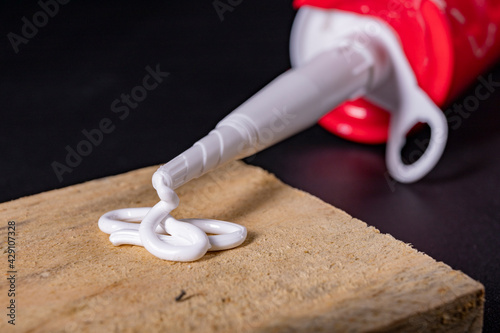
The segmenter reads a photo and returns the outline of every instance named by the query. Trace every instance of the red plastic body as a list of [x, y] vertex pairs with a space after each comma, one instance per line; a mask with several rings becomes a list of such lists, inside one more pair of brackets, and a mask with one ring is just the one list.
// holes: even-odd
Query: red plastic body
[[[421, 87], [433, 100], [438, 106], [443, 107], [459, 94], [500, 57], [500, 0], [475, 1], [471, 0], [294, 0], [294, 7], [298, 8], [306, 5], [326, 9], [334, 9], [377, 17], [388, 23], [399, 38], [403, 49]], [[388, 112], [364, 99], [344, 103], [323, 117], [319, 123], [328, 130], [344, 138], [359, 142], [376, 144], [386, 142], [388, 136], [389, 116]], [[348, 125], [353, 131], [342, 131]]]

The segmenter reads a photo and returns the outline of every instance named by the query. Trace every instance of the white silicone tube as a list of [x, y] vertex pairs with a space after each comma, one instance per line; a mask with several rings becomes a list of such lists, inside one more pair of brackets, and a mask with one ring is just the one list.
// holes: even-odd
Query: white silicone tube
[[158, 169], [153, 178], [153, 186], [160, 191], [163, 186], [174, 189], [194, 178], [198, 177], [224, 163], [233, 160], [249, 156], [299, 132], [315, 124], [325, 113], [346, 100], [357, 98], [379, 84], [386, 76], [383, 53], [374, 42], [367, 46], [359, 45], [349, 37], [338, 41], [337, 45], [329, 50], [320, 54], [303, 66], [291, 69], [278, 77], [218, 123], [215, 129], [183, 153]]
[[[281, 75], [218, 123], [216, 128], [183, 153], [158, 169], [153, 176], [152, 181], [161, 201], [152, 208], [119, 210], [107, 213], [99, 221], [100, 230], [111, 234], [110, 239], [114, 245], [127, 244], [140, 245], [159, 258], [178, 261], [190, 261], [198, 259], [208, 250], [221, 250], [235, 247], [243, 243], [247, 233], [246, 228], [233, 223], [206, 219], [193, 219], [177, 220], [169, 214], [179, 203], [179, 198], [173, 190], [227, 162], [249, 156], [297, 133], [315, 124], [321, 117], [344, 101], [364, 96], [373, 102], [391, 111], [392, 115], [386, 155], [387, 165], [392, 176], [400, 182], [413, 182], [424, 176], [438, 161], [443, 151], [447, 134], [446, 119], [439, 109], [418, 86], [415, 76], [393, 31], [382, 22], [373, 18], [332, 10], [313, 9], [306, 6], [299, 11], [291, 36], [291, 55], [294, 68]], [[400, 152], [405, 140], [406, 134], [417, 122], [428, 122], [431, 128], [432, 135], [429, 147], [418, 161], [411, 165], [403, 165]], [[140, 226], [129, 221], [143, 218]], [[360, 31], [367, 34], [358, 43]]]

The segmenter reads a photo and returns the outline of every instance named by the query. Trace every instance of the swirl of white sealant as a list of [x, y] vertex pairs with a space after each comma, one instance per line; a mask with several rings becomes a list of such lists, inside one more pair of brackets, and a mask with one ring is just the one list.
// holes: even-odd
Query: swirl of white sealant
[[[211, 246], [209, 242], [208, 237], [201, 229], [187, 223], [178, 221], [172, 218], [168, 218], [169, 214], [176, 206], [164, 201], [160, 201], [151, 209], [141, 222], [139, 229], [139, 234], [142, 245], [152, 254], [162, 259], [174, 261], [193, 261], [202, 257]], [[176, 240], [176, 244], [170, 244], [161, 240], [156, 233], [156, 229], [162, 221], [165, 221], [165, 230]]]
[[[101, 231], [110, 234], [110, 240], [114, 246], [127, 244], [143, 246], [152, 254], [162, 259], [173, 261], [193, 261], [202, 257], [208, 251], [214, 251], [230, 249], [240, 245], [246, 239], [247, 231], [245, 227], [234, 223], [209, 219], [187, 219], [177, 220], [170, 215], [171, 211], [177, 207], [179, 201], [177, 195], [170, 189], [171, 193], [167, 195], [162, 195], [163, 199], [168, 198], [170, 202], [162, 200], [153, 207], [133, 208], [121, 209], [108, 212], [100, 218], [98, 224]], [[143, 220], [140, 224], [131, 222]], [[206, 233], [214, 234], [207, 237]], [[163, 235], [164, 231], [170, 235]], [[163, 189], [163, 194], [167, 191]]]

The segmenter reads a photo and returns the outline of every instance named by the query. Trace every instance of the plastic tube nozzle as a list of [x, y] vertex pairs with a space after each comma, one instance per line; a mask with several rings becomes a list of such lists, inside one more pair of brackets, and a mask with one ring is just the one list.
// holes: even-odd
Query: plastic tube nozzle
[[348, 99], [359, 97], [383, 81], [387, 75], [379, 59], [381, 52], [375, 43], [365, 46], [358, 44], [349, 37], [340, 41], [338, 45], [330, 50], [322, 53], [303, 66], [291, 69], [278, 77], [223, 119], [216, 128], [186, 151], [158, 169], [153, 179], [154, 184], [160, 182], [174, 189], [189, 181], [227, 162], [249, 156], [297, 133], [313, 125], [326, 113], [336, 106]]

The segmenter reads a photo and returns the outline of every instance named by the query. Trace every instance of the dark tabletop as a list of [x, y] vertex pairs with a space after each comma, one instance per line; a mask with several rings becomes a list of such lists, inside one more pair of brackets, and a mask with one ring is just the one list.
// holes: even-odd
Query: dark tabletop
[[[13, 4], [0, 3], [0, 111], [1, 115], [0, 128], [0, 202], [168, 161], [211, 130], [217, 122], [276, 76], [290, 67], [288, 52], [289, 31], [295, 14], [289, 0], [261, 1], [250, 0], [129, 2], [124, 1], [76, 2], [59, 0], [65, 5], [49, 8], [53, 17], [40, 15], [41, 5], [34, 1], [17, 1]], [[438, 166], [420, 182], [410, 185], [396, 184], [387, 175], [383, 145], [368, 146], [345, 141], [316, 126], [248, 159], [248, 163], [260, 166], [274, 173], [284, 182], [308, 192], [420, 250], [483, 283], [486, 289], [485, 332], [500, 332], [500, 130], [500, 90], [495, 92], [451, 129], [447, 148]], [[163, 73], [141, 102], [126, 108], [114, 101], [143, 83], [145, 75], [157, 69]], [[105, 130], [101, 137], [97, 134], [91, 147], [81, 143], [100, 125]], [[68, 151], [79, 147], [88, 156], [66, 162]], [[500, 82], [500, 65], [483, 74]], [[478, 82], [471, 82], [471, 89], [455, 100], [461, 104], [467, 96], [473, 95]], [[31, 30], [27, 27], [22, 31], [26, 21], [32, 23], [35, 18], [40, 27]], [[213, 3], [229, 6], [217, 10]]]

